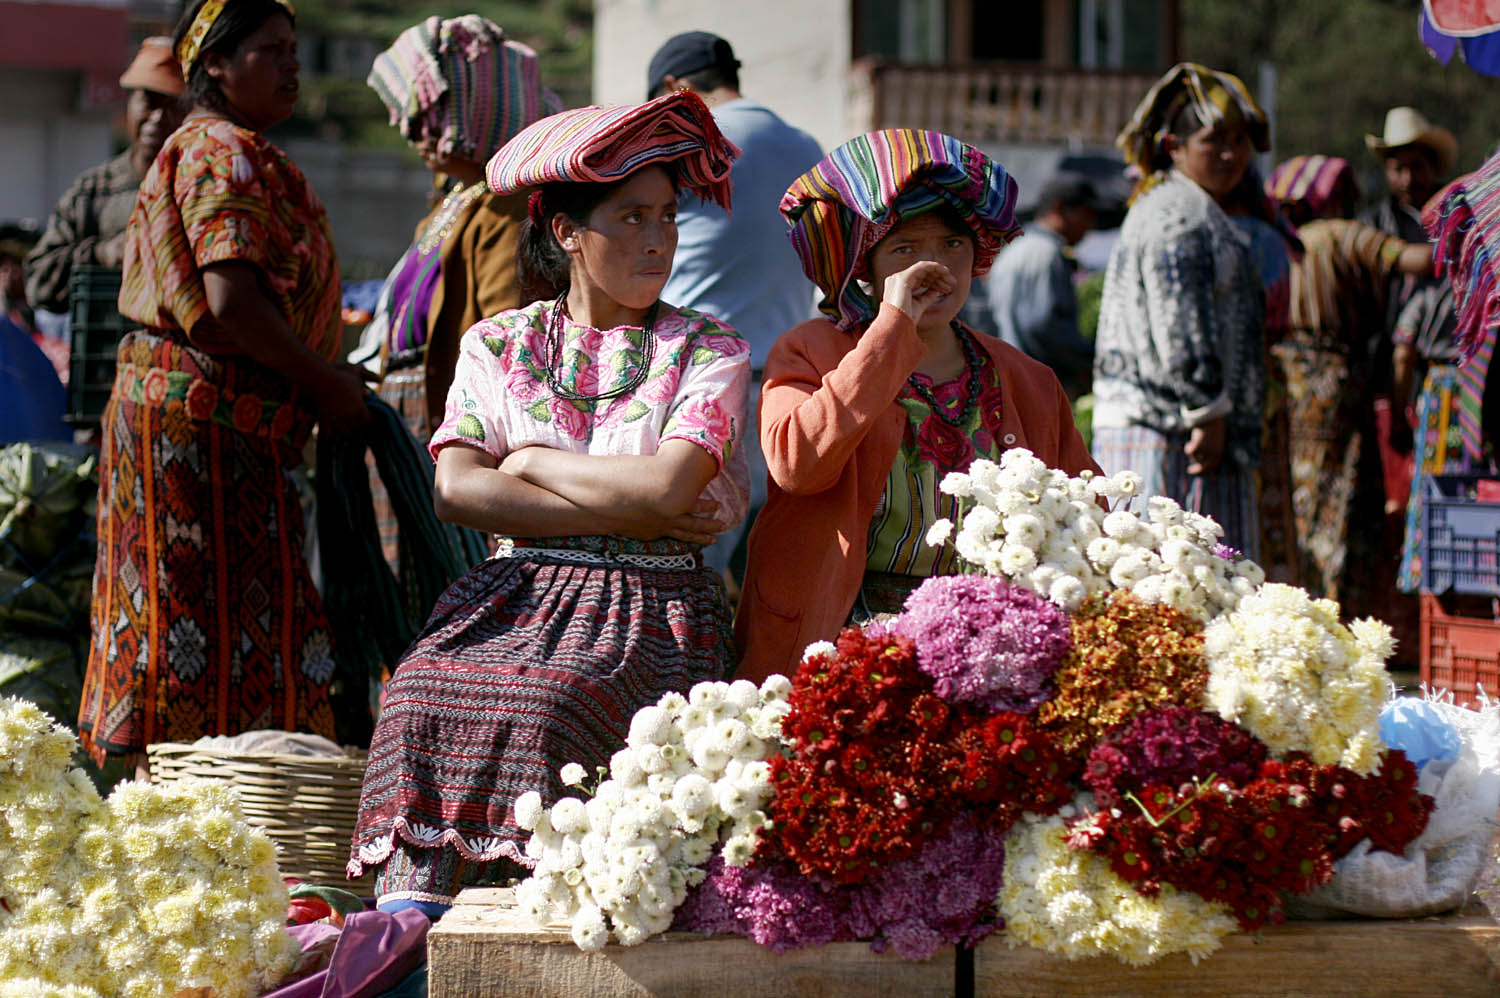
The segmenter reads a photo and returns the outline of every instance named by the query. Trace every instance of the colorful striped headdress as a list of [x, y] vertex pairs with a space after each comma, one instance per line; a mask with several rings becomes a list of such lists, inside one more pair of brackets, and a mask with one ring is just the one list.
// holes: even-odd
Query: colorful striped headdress
[[1158, 182], [1171, 165], [1171, 160], [1164, 148], [1164, 141], [1179, 113], [1190, 103], [1203, 127], [1238, 121], [1244, 124], [1251, 142], [1258, 151], [1269, 149], [1269, 126], [1266, 116], [1240, 79], [1233, 74], [1213, 70], [1196, 63], [1179, 63], [1162, 76], [1139, 102], [1130, 121], [1115, 139], [1128, 165], [1140, 170], [1141, 177], [1131, 198], [1137, 197]]
[[550, 116], [523, 130], [490, 159], [486, 172], [490, 189], [504, 195], [555, 182], [608, 182], [621, 179], [644, 167], [659, 164], [674, 172], [681, 187], [728, 210], [732, 191], [730, 168], [741, 151], [724, 137], [701, 98], [687, 91], [677, 91], [641, 105], [589, 106]]
[[1500, 327], [1500, 234], [1500, 154], [1494, 155], [1473, 174], [1452, 181], [1425, 206], [1423, 223], [1435, 243], [1434, 252], [1438, 273], [1445, 274], [1452, 290], [1457, 320], [1456, 338], [1460, 349], [1460, 390], [1459, 427], [1465, 448], [1474, 458], [1483, 458], [1482, 421], [1485, 386]]
[[1352, 203], [1359, 199], [1359, 187], [1350, 163], [1345, 159], [1316, 154], [1292, 157], [1275, 168], [1266, 183], [1266, 192], [1282, 206], [1294, 223], [1301, 224], [1327, 215], [1329, 208], [1346, 199]]
[[840, 146], [791, 185], [779, 208], [791, 225], [790, 239], [806, 273], [825, 294], [819, 309], [843, 328], [852, 330], [874, 318], [877, 303], [858, 283], [867, 273], [868, 252], [899, 222], [942, 206], [951, 209], [969, 228], [975, 240], [974, 277], [986, 273], [999, 249], [1022, 232], [1014, 217], [1018, 186], [1001, 165], [973, 147], [938, 132], [909, 129], [890, 129], [862, 135]]
[[388, 107], [391, 122], [413, 144], [428, 135], [436, 139], [439, 155], [457, 155], [484, 162], [509, 139], [547, 113], [557, 110], [561, 102], [541, 85], [538, 57], [530, 47], [506, 39], [502, 28], [479, 15], [470, 14], [447, 20], [434, 16], [402, 32], [391, 47], [377, 56], [366, 82]]

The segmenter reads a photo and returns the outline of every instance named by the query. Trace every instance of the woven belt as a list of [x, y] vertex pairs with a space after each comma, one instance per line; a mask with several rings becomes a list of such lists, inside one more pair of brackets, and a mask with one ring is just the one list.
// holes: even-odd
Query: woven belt
[[517, 545], [507, 545], [502, 543], [491, 557], [495, 559], [536, 559], [580, 564], [630, 567], [659, 570], [693, 570], [700, 567], [700, 556], [692, 552], [673, 555], [656, 555], [625, 552], [597, 552], [573, 549], [532, 547]]

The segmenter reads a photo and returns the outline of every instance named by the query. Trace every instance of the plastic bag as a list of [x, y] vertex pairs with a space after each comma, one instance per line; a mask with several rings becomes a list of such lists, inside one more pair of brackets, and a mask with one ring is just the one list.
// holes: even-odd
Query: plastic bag
[[1426, 828], [1401, 856], [1373, 849], [1367, 839], [1337, 862], [1332, 880], [1316, 890], [1295, 898], [1288, 911], [1296, 917], [1326, 917], [1343, 913], [1380, 917], [1417, 917], [1449, 911], [1464, 905], [1489, 860], [1500, 808], [1500, 704], [1491, 701], [1476, 711], [1454, 705], [1451, 700], [1432, 697], [1427, 701], [1457, 732], [1463, 746], [1454, 760], [1429, 762], [1421, 771], [1419, 790], [1435, 797], [1435, 806]]

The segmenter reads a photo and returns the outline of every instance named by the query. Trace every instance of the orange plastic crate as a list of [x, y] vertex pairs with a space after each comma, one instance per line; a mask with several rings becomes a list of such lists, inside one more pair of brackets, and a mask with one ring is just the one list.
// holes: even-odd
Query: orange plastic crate
[[1422, 681], [1433, 688], [1451, 690], [1457, 703], [1469, 706], [1478, 706], [1477, 692], [1481, 687], [1488, 698], [1500, 697], [1500, 621], [1496, 621], [1493, 606], [1487, 616], [1465, 615], [1461, 610], [1476, 610], [1482, 601], [1468, 601], [1466, 606], [1425, 592], [1421, 594], [1420, 640], [1420, 664]]

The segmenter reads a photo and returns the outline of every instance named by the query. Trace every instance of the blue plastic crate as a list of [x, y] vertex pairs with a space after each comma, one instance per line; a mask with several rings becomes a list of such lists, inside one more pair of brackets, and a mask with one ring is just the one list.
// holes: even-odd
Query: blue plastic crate
[[1480, 502], [1474, 499], [1477, 477], [1423, 475], [1420, 482], [1423, 490], [1422, 532], [1419, 543], [1423, 589], [1434, 594], [1451, 592], [1500, 597], [1500, 503]]

